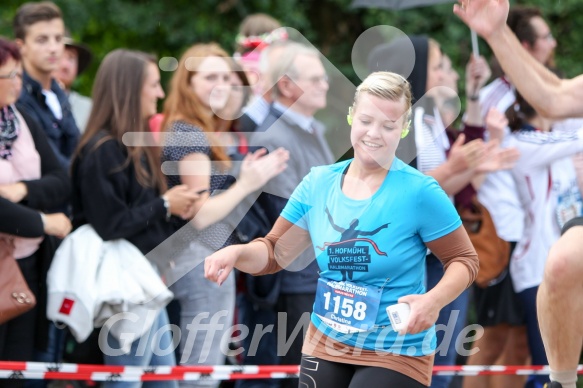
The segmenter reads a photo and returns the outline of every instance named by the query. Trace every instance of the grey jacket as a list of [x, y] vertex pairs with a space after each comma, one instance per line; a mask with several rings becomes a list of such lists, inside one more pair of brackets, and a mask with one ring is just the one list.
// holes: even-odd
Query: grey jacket
[[[312, 167], [330, 164], [334, 162], [334, 158], [324, 137], [324, 125], [315, 119], [313, 123], [314, 133], [310, 133], [301, 128], [288, 117], [272, 106], [266, 119], [251, 137], [249, 144], [266, 147], [270, 152], [282, 146], [289, 151], [290, 157], [287, 169], [283, 172], [269, 181], [263, 189], [261, 204], [272, 224], [277, 219], [295, 189], [309, 172]], [[315, 293], [318, 276], [318, 267], [314, 258], [313, 249], [309, 248], [297, 258], [295, 262], [287, 269], [281, 272], [281, 294]]]

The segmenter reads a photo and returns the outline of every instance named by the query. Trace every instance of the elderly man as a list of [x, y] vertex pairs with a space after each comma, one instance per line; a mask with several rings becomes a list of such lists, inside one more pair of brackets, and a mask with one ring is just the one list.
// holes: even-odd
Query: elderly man
[[[259, 201], [272, 225], [281, 213], [293, 191], [312, 167], [334, 163], [333, 157], [324, 137], [324, 125], [314, 118], [314, 114], [325, 107], [327, 102], [328, 80], [324, 67], [317, 51], [297, 43], [290, 42], [280, 48], [279, 59], [270, 73], [274, 101], [271, 105], [267, 116], [250, 139], [252, 144], [266, 147], [270, 151], [284, 146], [290, 153], [290, 161], [286, 170], [266, 184]], [[299, 364], [301, 360], [301, 350], [303, 338], [296, 329], [299, 323], [307, 329], [317, 286], [318, 270], [312, 251], [306, 250], [289, 269], [278, 274], [265, 276], [254, 281], [263, 283], [271, 292], [275, 311], [286, 315], [279, 314], [278, 340], [285, 336], [287, 347], [278, 348], [278, 361], [282, 364]], [[281, 386], [297, 386], [297, 379], [290, 379]]]

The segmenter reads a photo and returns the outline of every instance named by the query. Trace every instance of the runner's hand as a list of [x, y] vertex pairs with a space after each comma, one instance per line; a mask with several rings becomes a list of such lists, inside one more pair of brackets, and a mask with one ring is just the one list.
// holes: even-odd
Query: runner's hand
[[239, 245], [232, 245], [218, 251], [211, 255], [205, 258], [204, 267], [204, 272], [205, 278], [220, 285], [225, 281], [237, 262], [239, 255]]
[[418, 294], [414, 294], [400, 297], [397, 303], [405, 303], [409, 304], [411, 310], [408, 323], [407, 328], [399, 332], [400, 335], [409, 334], [416, 334], [429, 329], [437, 321], [440, 311], [437, 305], [425, 294], [422, 295]]

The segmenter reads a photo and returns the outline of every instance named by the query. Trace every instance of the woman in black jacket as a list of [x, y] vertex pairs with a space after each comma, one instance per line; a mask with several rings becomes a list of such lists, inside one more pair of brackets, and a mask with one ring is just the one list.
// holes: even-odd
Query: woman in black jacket
[[[172, 234], [171, 215], [181, 217], [187, 215], [198, 195], [184, 185], [179, 185], [167, 190], [166, 179], [160, 168], [159, 149], [155, 147], [141, 147], [134, 139], [150, 138], [148, 119], [156, 113], [157, 100], [165, 96], [160, 84], [160, 76], [156, 59], [142, 52], [119, 49], [108, 54], [102, 62], [96, 76], [92, 95], [94, 103], [87, 126], [72, 162], [73, 200], [73, 217], [75, 228], [88, 223], [104, 241], [124, 239], [136, 246], [144, 255], [151, 251]], [[170, 333], [167, 329], [168, 320], [166, 312], [163, 308], [149, 330], [138, 340], [133, 341], [128, 354], [107, 351], [121, 349], [121, 343], [110, 333], [106, 334], [108, 347], [103, 347], [105, 363], [109, 365], [175, 365]], [[105, 387], [138, 387], [140, 383], [110, 382]], [[176, 387], [175, 381], [160, 382], [148, 385], [159, 387]], [[147, 346], [137, 347], [146, 340]]]

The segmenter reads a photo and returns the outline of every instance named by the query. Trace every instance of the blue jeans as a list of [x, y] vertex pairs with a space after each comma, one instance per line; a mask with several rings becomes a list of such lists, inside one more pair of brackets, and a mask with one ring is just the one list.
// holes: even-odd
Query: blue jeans
[[[456, 345], [456, 340], [466, 324], [466, 317], [468, 308], [469, 296], [469, 291], [467, 288], [460, 296], [443, 308], [440, 312], [436, 325], [437, 350], [435, 357], [434, 365], [445, 365], [443, 366], [455, 365], [457, 356]], [[426, 257], [427, 283], [427, 291], [431, 290], [442, 278], [444, 273], [443, 265], [435, 255], [431, 254]], [[430, 388], [448, 388], [454, 376], [433, 376]], [[447, 330], [439, 330], [445, 326]], [[451, 326], [454, 330], [449, 330]], [[450, 320], [453, 324], [449, 325]]]
[[[141, 337], [133, 342], [129, 353], [115, 356], [104, 354], [105, 365], [149, 366], [176, 366], [174, 348], [167, 315], [166, 310], [162, 309], [153, 324], [150, 330]], [[142, 382], [107, 382], [103, 384], [103, 388], [138, 388], [142, 386]], [[178, 385], [176, 381], [157, 381], [144, 383], [144, 387], [159, 388], [176, 388]], [[120, 342], [108, 333], [107, 341], [111, 349], [117, 350], [121, 348]]]
[[[62, 361], [63, 348], [65, 339], [65, 329], [58, 329], [53, 322], [50, 321], [48, 331], [48, 342], [46, 350], [35, 350], [34, 362], [58, 363]], [[48, 380], [27, 380], [25, 384], [25, 388], [43, 388], [48, 386], [49, 382]]]
[[[527, 335], [531, 358], [532, 365], [548, 365], [548, 361], [546, 355], [537, 319], [536, 298], [538, 287], [539, 286], [527, 289], [517, 294], [525, 313], [525, 318], [527, 329]], [[548, 375], [530, 375], [525, 385], [526, 388], [542, 388], [545, 383], [550, 381]]]

